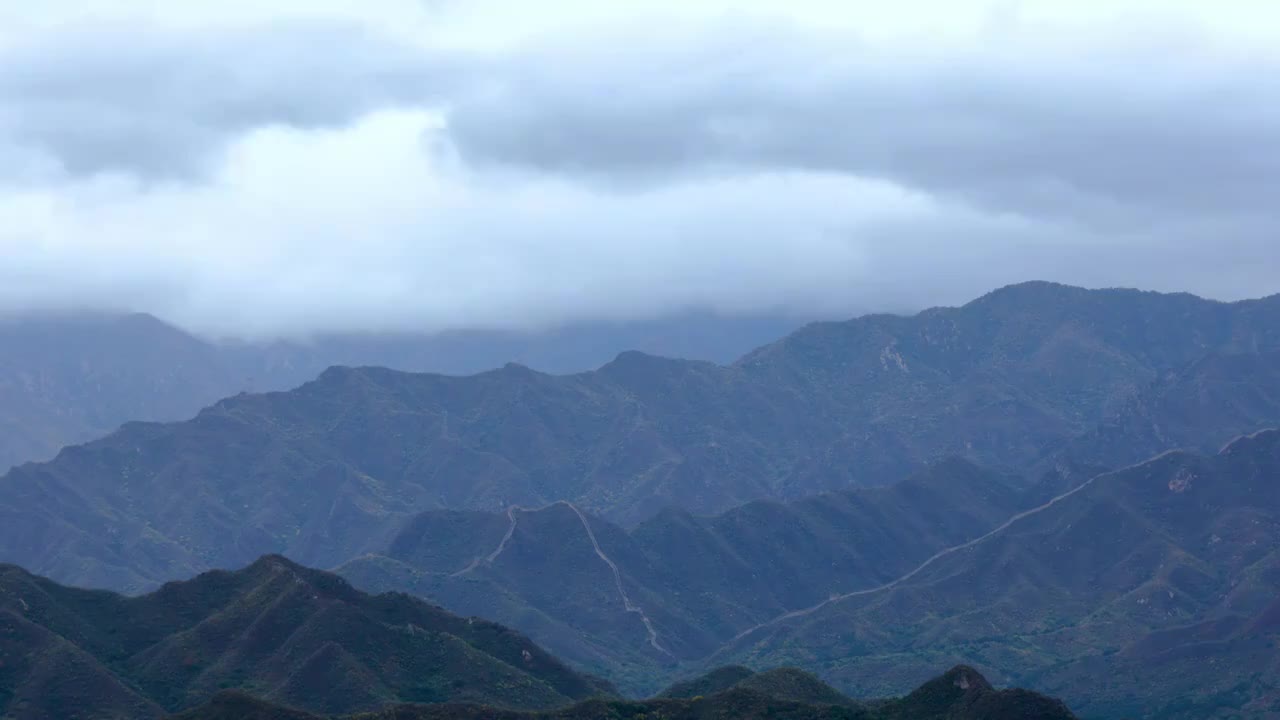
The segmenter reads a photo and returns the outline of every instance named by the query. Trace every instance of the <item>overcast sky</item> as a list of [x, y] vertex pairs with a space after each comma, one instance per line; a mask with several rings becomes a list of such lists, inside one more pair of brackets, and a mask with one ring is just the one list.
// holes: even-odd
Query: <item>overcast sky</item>
[[997, 286], [1028, 279], [1192, 292], [1224, 300], [1280, 293], [1280, 6], [1272, 0], [1096, 0], [695, 1], [415, 0], [43, 0], [0, 3], [0, 310], [87, 307], [147, 311], [205, 333], [251, 335], [373, 328], [532, 327], [574, 320], [650, 316], [692, 307], [732, 313], [792, 312], [821, 316], [962, 302]]

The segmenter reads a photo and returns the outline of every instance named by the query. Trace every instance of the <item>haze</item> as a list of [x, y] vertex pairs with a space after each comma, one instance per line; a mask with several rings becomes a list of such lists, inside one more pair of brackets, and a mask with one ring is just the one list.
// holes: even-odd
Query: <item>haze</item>
[[586, 320], [640, 318], [693, 309], [729, 314], [787, 313], [830, 316], [961, 302], [997, 286], [1034, 277], [1089, 286], [1135, 286], [1231, 299], [1274, 293], [1280, 258], [1275, 200], [1280, 188], [1280, 15], [1271, 2], [1050, 2], [746, 3], [431, 2], [47, 1], [0, 6], [0, 312], [90, 307], [148, 312], [205, 334], [254, 337], [365, 329], [535, 328]]

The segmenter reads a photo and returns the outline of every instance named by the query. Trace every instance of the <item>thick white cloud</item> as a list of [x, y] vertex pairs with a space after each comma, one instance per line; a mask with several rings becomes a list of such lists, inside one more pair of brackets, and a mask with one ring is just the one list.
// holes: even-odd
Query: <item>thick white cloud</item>
[[209, 333], [264, 334], [347, 329], [535, 326], [585, 318], [645, 316], [696, 306], [730, 312], [794, 311], [838, 315], [852, 308], [898, 309], [966, 299], [996, 285], [1032, 278], [1198, 292], [1227, 299], [1280, 291], [1280, 225], [1269, 200], [1280, 193], [1280, 100], [1277, 13], [1268, 3], [1241, 3], [1211, 14], [1202, 3], [1027, 2], [779, 3], [516, 3], [493, 0], [275, 3], [54, 0], [22, 13], [0, 5], [0, 309], [88, 306], [150, 311]]

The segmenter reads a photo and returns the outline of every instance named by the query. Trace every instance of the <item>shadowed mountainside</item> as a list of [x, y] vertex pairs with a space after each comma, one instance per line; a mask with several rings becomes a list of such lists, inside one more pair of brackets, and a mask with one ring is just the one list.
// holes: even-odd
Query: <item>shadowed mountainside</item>
[[[703, 658], [731, 638], [785, 613], [807, 611], [828, 597], [889, 582], [940, 550], [978, 537], [1021, 510], [1032, 508], [1106, 470], [1097, 461], [1116, 462], [1145, 447], [1162, 447], [1161, 442], [1206, 437], [1214, 451], [1227, 439], [1221, 433], [1278, 421], [1269, 398], [1280, 397], [1280, 380], [1271, 355], [1247, 354], [1197, 363], [1191, 372], [1171, 373], [1176, 382], [1157, 382], [1136, 402], [1123, 406], [1102, 432], [1087, 433], [1102, 444], [1072, 443], [1053, 455], [1040, 483], [1020, 492], [1016, 478], [989, 473], [961, 460], [944, 461], [898, 485], [827, 494], [783, 506], [768, 502], [752, 503], [715, 517], [700, 517], [668, 509], [629, 532], [604, 523], [597, 533], [618, 561], [632, 596], [649, 612], [668, 649], [684, 662]], [[634, 640], [640, 628], [607, 593], [592, 593], [607, 570], [594, 563], [572, 516], [553, 507], [536, 512], [512, 508], [506, 516], [461, 512], [430, 512], [416, 518], [383, 551], [346, 563], [339, 571], [362, 587], [416, 592], [458, 610], [475, 611], [521, 628], [562, 656], [637, 693], [651, 692], [673, 659], [647, 650]], [[1132, 432], [1132, 448], [1123, 449], [1125, 432]], [[1230, 373], [1203, 371], [1226, 364]], [[569, 593], [543, 591], [547, 588], [571, 588]]]
[[1038, 466], [1045, 472], [1059, 472], [1060, 483], [1046, 483], [1044, 490], [1060, 490], [1101, 470], [1126, 466], [1174, 447], [1206, 453], [1215, 453], [1230, 439], [1270, 426], [1280, 425], [1280, 352], [1212, 353], [1187, 366], [1167, 372], [1104, 419], [1095, 429], [1075, 438], [1047, 456]]
[[656, 690], [654, 683], [678, 662], [696, 661], [716, 651], [727, 639], [762, 621], [827, 598], [830, 593], [878, 584], [906, 571], [940, 549], [975, 537], [1017, 511], [1020, 499], [1009, 478], [983, 471], [967, 462], [953, 459], [891, 486], [831, 493], [788, 504], [760, 501], [708, 518], [668, 509], [630, 532], [596, 518], [588, 518], [599, 544], [621, 571], [619, 583], [653, 623], [661, 650], [646, 641], [646, 625], [623, 605], [609, 567], [597, 556], [577, 514], [564, 503], [535, 510], [513, 509], [505, 515], [441, 510], [420, 515], [392, 540], [384, 554], [367, 555], [343, 565], [338, 572], [362, 588], [378, 591], [392, 588], [432, 598], [434, 602], [516, 625], [561, 657], [609, 678], [630, 693], [644, 695]]
[[572, 671], [523, 636], [491, 622], [459, 617], [402, 594], [365, 595], [335, 576], [303, 567], [271, 555], [238, 572], [211, 572], [137, 598], [64, 587], [11, 566], [0, 566], [0, 715], [27, 718], [99, 717], [152, 718], [206, 701], [223, 689], [235, 688], [278, 702], [324, 714], [376, 709], [390, 702], [470, 702], [525, 709], [551, 708], [613, 691], [606, 683]]
[[691, 679], [674, 683], [659, 693], [656, 697], [663, 698], [689, 699], [695, 697], [715, 694], [729, 689], [736, 685], [740, 682], [755, 675], [754, 670], [741, 666], [724, 666], [715, 669]]
[[329, 567], [386, 547], [403, 521], [425, 510], [539, 507], [561, 499], [622, 525], [635, 525], [673, 504], [695, 513], [714, 512], [759, 498], [785, 499], [851, 486], [892, 482], [946, 457], [960, 456], [1003, 472], [1024, 470], [1126, 407], [1158, 378], [1219, 353], [1269, 353], [1280, 349], [1280, 297], [1225, 305], [1189, 296], [1118, 290], [1094, 291], [1030, 282], [992, 293], [961, 308], [934, 309], [913, 317], [875, 316], [810, 326], [727, 367], [624, 353], [598, 371], [557, 378], [514, 365], [468, 378], [416, 375], [376, 369], [332, 369], [295, 391], [228, 398], [186, 422], [166, 425], [131, 423], [99, 441], [66, 449], [52, 462], [16, 468], [0, 480], [0, 557], [67, 582], [136, 591], [213, 567], [237, 567], [264, 553], [283, 553], [307, 564]]
[[775, 623], [730, 644], [717, 658], [757, 665], [798, 664], [857, 696], [884, 694], [919, 681], [937, 663], [970, 662], [1003, 681], [1061, 696], [1086, 717], [1212, 718], [1220, 710], [1232, 717], [1262, 718], [1280, 711], [1280, 669], [1273, 650], [1280, 635], [1275, 599], [1280, 593], [1280, 431], [1272, 430], [1239, 439], [1211, 457], [1175, 451], [1134, 467], [1098, 476], [1071, 496], [969, 548], [928, 566], [907, 582], [883, 591], [830, 603], [811, 613]]
[[[666, 512], [629, 532], [593, 517], [596, 537], [619, 568], [631, 600], [644, 608], [670, 658], [646, 645], [644, 626], [627, 613], [571, 510], [562, 505], [502, 514], [427, 512], [405, 528], [384, 554], [359, 558], [338, 570], [359, 586], [417, 592], [453, 608], [469, 608], [519, 627], [558, 654], [636, 694], [650, 693], [656, 684], [706, 662], [738, 661], [757, 667], [796, 665], [815, 672], [857, 697], [893, 694], [919, 682], [939, 663], [971, 662], [1010, 682], [1055, 694], [1102, 716], [1196, 717], [1217, 702], [1236, 711], [1275, 702], [1280, 668], [1273, 660], [1280, 543], [1280, 432], [1273, 430], [1238, 439], [1217, 455], [1171, 452], [1120, 471], [1101, 474], [1054, 500], [1030, 508], [1002, 477], [954, 460], [896, 485], [824, 495], [785, 505], [759, 501], [712, 518]], [[1172, 698], [1182, 698], [1184, 714], [1166, 709]], [[714, 688], [675, 689], [685, 694], [706, 694]]]
[[[1120, 471], [1104, 472], [1176, 446], [1215, 450], [1235, 435], [1278, 423], [1278, 298], [1233, 304], [1131, 291], [1091, 291], [1034, 283], [997, 291], [962, 308], [811, 326], [728, 367], [624, 353], [598, 371], [556, 378], [517, 365], [466, 378], [335, 367], [296, 391], [231, 397], [183, 424], [132, 423], [101, 441], [66, 449], [51, 463], [25, 465], [0, 478], [0, 557], [71, 582], [140, 590], [214, 566], [240, 566], [266, 551], [340, 570], [363, 587], [407, 590], [515, 626], [567, 660], [637, 693], [712, 663], [801, 667], [857, 697], [890, 695], [926, 680], [931, 668], [969, 662], [998, 679], [1061, 695], [1090, 714], [1128, 713], [1190, 719], [1225, 706], [1253, 718], [1275, 710], [1274, 626], [1276, 505], [1275, 431], [1240, 439], [1216, 455], [1174, 452]], [[7, 604], [12, 634], [78, 672], [122, 713], [198, 701], [268, 671], [239, 653], [172, 697], [142, 691], [150, 676], [130, 674], [54, 626], [30, 623]], [[363, 678], [349, 694], [372, 703], [407, 699], [395, 667], [377, 666], [339, 644], [346, 654], [318, 649], [318, 675], [281, 664], [289, 678]], [[40, 697], [52, 681], [39, 661], [9, 664], [17, 698]], [[290, 703], [284, 680], [273, 677], [267, 699]], [[716, 516], [700, 513], [752, 501]], [[778, 504], [818, 490], [826, 495]]]
[[407, 371], [472, 374], [516, 361], [547, 372], [576, 372], [598, 367], [623, 350], [634, 349], [676, 357], [726, 362], [801, 325], [801, 320], [784, 317], [733, 317], [688, 313], [654, 320], [584, 323], [536, 332], [456, 331], [435, 334], [381, 333], [323, 335], [305, 342], [292, 341], [216, 343], [197, 338], [148, 315], [80, 314], [0, 316], [0, 472], [23, 462], [50, 460], [60, 448], [106, 435], [127, 421], [174, 421], [190, 418], [205, 406], [242, 391], [285, 390], [315, 378], [325, 368], [336, 365], [383, 366]]
[[372, 596], [357, 592], [339, 578], [271, 555], [238, 572], [211, 572], [138, 598], [64, 587], [11, 566], [0, 566], [0, 715], [18, 720], [50, 720], [75, 717], [146, 719], [173, 716], [190, 720], [298, 720], [339, 715], [369, 718], [595, 718], [757, 718], [897, 720], [955, 720], [1027, 717], [1069, 720], [1074, 717], [1060, 702], [1025, 691], [996, 691], [973, 669], [959, 666], [903, 698], [859, 704], [807, 673], [789, 667], [758, 673], [740, 669], [719, 670], [644, 702], [615, 699], [608, 684], [573, 672], [518, 634], [490, 622], [459, 617], [399, 594]]
[[[763, 684], [759, 687], [747, 687], [753, 677], [704, 697], [664, 698], [640, 702], [597, 700], [553, 712], [536, 714], [509, 712], [471, 706], [428, 706], [387, 708], [373, 715], [359, 716], [368, 720], [450, 720], [471, 718], [477, 720], [647, 720], [658, 718], [669, 720], [949, 720], [1073, 720], [1074, 716], [1061, 702], [1029, 692], [1017, 690], [995, 690], [973, 668], [957, 667], [907, 696], [866, 706], [853, 703], [819, 682], [810, 683], [809, 691], [821, 698], [841, 699], [840, 703], [808, 702], [778, 695], [776, 689], [785, 695], [792, 689], [788, 683]], [[177, 720], [316, 720], [316, 716], [273, 707], [244, 695], [224, 694], [202, 707], [177, 716]], [[778, 677], [794, 678], [804, 674], [780, 669]]]

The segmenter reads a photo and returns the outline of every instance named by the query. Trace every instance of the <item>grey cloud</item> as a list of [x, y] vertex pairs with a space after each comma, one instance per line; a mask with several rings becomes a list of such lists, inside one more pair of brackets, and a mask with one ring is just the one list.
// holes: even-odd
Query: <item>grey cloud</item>
[[0, 53], [0, 131], [29, 148], [39, 149], [71, 175], [117, 170], [150, 178], [190, 177], [199, 173], [211, 155], [240, 134], [261, 126], [284, 125], [306, 128], [344, 125], [372, 109], [401, 104], [418, 104], [442, 94], [453, 76], [448, 66], [456, 60], [400, 45], [355, 26], [314, 22], [295, 22], [251, 28], [162, 33], [145, 27], [89, 27], [46, 34]]
[[[0, 309], [83, 306], [149, 311], [210, 334], [268, 335], [356, 329], [533, 328], [580, 320], [647, 317], [694, 308], [739, 313], [783, 311], [827, 316], [964, 301], [998, 285], [1035, 278], [1095, 286], [1125, 285], [1235, 298], [1276, 292], [1280, 225], [1274, 214], [1280, 125], [1276, 67], [1261, 58], [1233, 61], [1189, 45], [1179, 56], [1145, 47], [1097, 49], [1091, 55], [975, 49], [913, 54], [905, 44], [890, 50], [774, 31], [721, 27], [674, 41], [570, 37], [487, 56], [424, 52], [344, 24], [292, 24], [157, 36], [134, 27], [61, 31], [0, 52]], [[276, 125], [340, 132], [276, 132]], [[232, 146], [231, 164], [213, 156]]]
[[659, 181], [674, 174], [761, 169], [810, 169], [878, 177], [989, 208], [1118, 228], [1148, 226], [1152, 220], [1191, 214], [1263, 214], [1280, 193], [1280, 130], [1280, 63], [1260, 58], [1232, 61], [1196, 45], [1081, 48], [1076, 54], [969, 51], [936, 55], [886, 52], [783, 34], [759, 34], [710, 44], [656, 44], [615, 39], [612, 45], [630, 48], [624, 55], [589, 50], [590, 60], [567, 61], [563, 51], [546, 51], [519, 59], [501, 85], [459, 101], [449, 120], [461, 151], [474, 161], [494, 162], [609, 181]]

